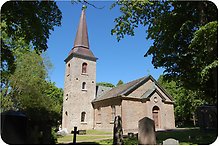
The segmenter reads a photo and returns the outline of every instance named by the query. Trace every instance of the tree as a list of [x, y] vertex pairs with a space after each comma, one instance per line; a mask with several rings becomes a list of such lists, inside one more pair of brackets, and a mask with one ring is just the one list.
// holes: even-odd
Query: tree
[[121, 80], [119, 80], [116, 86], [118, 86], [123, 84], [125, 83]]
[[[53, 126], [57, 127], [60, 122], [61, 118], [62, 102], [63, 90], [57, 88], [54, 83], [51, 83], [45, 80], [47, 76], [47, 72], [42, 57], [40, 56], [34, 51], [26, 50], [28, 51], [20, 50], [15, 52], [16, 56], [16, 60], [15, 62], [17, 66], [14, 73], [10, 76], [9, 81], [7, 93], [5, 92], [2, 97], [4, 102], [0, 105], [2, 110], [8, 110], [10, 109], [22, 111], [28, 117], [30, 126], [28, 131], [31, 132], [27, 135], [31, 135], [32, 128], [38, 127], [38, 133], [42, 133], [41, 137], [42, 141], [36, 141], [37, 144], [41, 143], [47, 144], [52, 143], [51, 129]], [[31, 137], [29, 143], [33, 144]], [[11, 102], [8, 105], [8, 100]]]
[[56, 123], [53, 125], [58, 126], [56, 125], [61, 124], [62, 114], [63, 97], [63, 90], [62, 88], [58, 88], [56, 87], [54, 82], [47, 81], [47, 86], [44, 90], [44, 94], [45, 94], [47, 99], [51, 99], [53, 103], [53, 108], [55, 108], [56, 114], [57, 112], [56, 117], [53, 116], [51, 120], [52, 120]]
[[[20, 38], [24, 38], [25, 43], [30, 44], [37, 52], [39, 54], [47, 49], [47, 40], [50, 34], [50, 31], [54, 30], [54, 26], [61, 26], [61, 20], [62, 16], [61, 12], [58, 7], [54, 1], [8, 1], [1, 7], [1, 22], [6, 24], [1, 30], [4, 31], [11, 40], [15, 40]], [[1, 66], [5, 66], [6, 71], [1, 69], [1, 73], [5, 71], [8, 73], [12, 73], [16, 67], [14, 63], [15, 58], [12, 53], [14, 48], [2, 39], [1, 40]]]
[[112, 87], [113, 88], [116, 86], [111, 83], [105, 82], [100, 82], [95, 85], [99, 86]]
[[112, 29], [111, 33], [116, 35], [118, 41], [126, 35], [134, 36], [134, 29], [141, 25], [146, 26], [146, 38], [154, 41], [145, 55], [145, 57], [152, 55], [152, 62], [155, 68], [164, 67], [165, 79], [180, 81], [181, 84], [188, 89], [203, 91], [203, 98], [209, 99], [208, 103], [217, 103], [217, 67], [218, 69], [217, 61], [218, 59], [217, 54], [217, 46], [218, 42], [217, 39], [218, 35], [217, 22], [217, 13], [218, 15], [217, 7], [212, 2], [208, 1], [193, 2], [189, 1], [157, 1], [153, 2], [143, 1], [116, 1], [112, 7], [119, 6], [122, 15], [115, 19], [116, 26]]
[[[35, 128], [37, 127], [39, 136], [42, 140], [41, 142], [45, 144], [52, 143], [53, 141], [51, 134], [51, 128], [58, 125], [61, 119], [62, 99], [63, 90], [57, 88], [54, 83], [51, 83], [45, 79], [47, 79], [47, 70], [50, 65], [50, 63], [37, 54], [35, 50], [32, 50], [30, 45], [25, 42], [23, 38], [20, 38], [16, 40], [11, 40], [3, 30], [2, 39], [10, 45], [13, 46], [13, 56], [15, 56], [15, 62], [14, 62], [16, 66], [15, 71], [11, 74], [5, 74], [5, 82], [1, 82], [1, 111], [14, 110], [22, 111], [27, 116], [29, 120], [28, 125], [30, 126], [28, 130], [28, 136], [32, 135], [31, 132]], [[29, 136], [29, 143], [34, 144], [32, 143], [39, 144], [40, 142], [39, 140], [34, 142], [34, 140]], [[37, 137], [36, 135], [32, 137]]]
[[206, 103], [205, 101], [200, 98], [199, 92], [185, 89], [185, 88], [178, 85], [177, 82], [173, 81], [174, 80], [170, 81], [164, 80], [163, 75], [161, 75], [158, 80], [158, 83], [167, 90], [169, 94], [173, 97], [175, 102], [174, 103], [175, 108], [174, 109], [175, 115], [176, 125], [181, 127], [182, 126], [188, 126], [191, 122], [193, 120], [194, 127], [196, 123], [196, 108]]

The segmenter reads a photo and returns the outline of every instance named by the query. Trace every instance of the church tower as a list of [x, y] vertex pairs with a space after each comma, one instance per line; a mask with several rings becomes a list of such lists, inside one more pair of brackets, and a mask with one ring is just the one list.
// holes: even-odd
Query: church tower
[[94, 55], [90, 49], [89, 44], [87, 27], [86, 20], [85, 11], [83, 8], [81, 15], [76, 36], [73, 47], [68, 56], [65, 60], [66, 66], [65, 74], [64, 91], [63, 104], [62, 125], [62, 129], [66, 128], [69, 133], [76, 125], [80, 130], [92, 129], [93, 127], [94, 114], [93, 108], [91, 102], [95, 97], [96, 85], [96, 62], [97, 58]]

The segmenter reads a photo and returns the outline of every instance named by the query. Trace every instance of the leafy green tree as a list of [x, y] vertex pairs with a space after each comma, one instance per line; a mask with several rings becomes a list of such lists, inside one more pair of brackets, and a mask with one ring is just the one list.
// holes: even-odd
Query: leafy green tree
[[111, 83], [105, 82], [100, 82], [95, 85], [99, 86], [112, 87], [113, 88], [116, 86]]
[[[28, 130], [29, 143], [33, 144], [33, 143], [37, 144], [41, 143], [48, 144], [54, 142], [51, 136], [51, 127], [57, 125], [61, 118], [62, 98], [62, 90], [55, 87], [54, 83], [47, 82], [47, 71], [49, 67], [46, 60], [39, 55], [47, 49], [47, 40], [50, 34], [50, 31], [54, 30], [54, 26], [61, 26], [61, 11], [57, 8], [56, 2], [50, 1], [31, 1], [27, 2], [21, 1], [8, 1], [2, 6], [1, 13], [1, 66], [0, 70], [2, 75], [1, 82], [1, 111], [11, 110], [18, 110], [24, 112], [27, 116], [29, 121], [28, 122], [29, 129]], [[34, 141], [38, 136], [34, 135], [31, 140], [32, 131], [36, 129], [41, 138], [34, 142]]]
[[164, 78], [167, 79], [179, 81], [186, 89], [203, 91], [202, 97], [208, 99], [208, 103], [217, 103], [217, 93], [218, 89], [217, 84], [218, 50], [217, 46], [218, 42], [218, 26], [217, 21], [218, 11], [216, 6], [211, 1], [201, 1], [197, 2], [193, 1], [155, 1], [151, 2], [147, 1], [128, 1], [118, 1], [113, 4], [112, 7], [120, 6], [121, 16], [115, 19], [116, 24], [111, 33], [116, 35], [118, 41], [126, 35], [134, 36], [134, 31], [140, 24], [146, 27], [146, 38], [154, 41], [145, 55], [146, 57], [152, 54], [152, 62], [155, 68], [162, 67], [164, 68]]
[[192, 120], [194, 125], [196, 124], [196, 108], [202, 105], [206, 102], [200, 98], [199, 92], [185, 89], [184, 87], [180, 87], [177, 83], [178, 82], [172, 81], [174, 80], [170, 81], [164, 80], [163, 75], [161, 75], [158, 80], [158, 83], [167, 90], [170, 95], [174, 98], [174, 108], [176, 124], [178, 126], [186, 126], [191, 123]]
[[47, 84], [45, 90], [44, 88], [44, 93], [46, 97], [46, 98], [51, 99], [53, 103], [52, 104], [53, 108], [55, 108], [56, 114], [57, 112], [56, 117], [50, 117], [54, 119], [51, 119], [56, 123], [53, 125], [58, 126], [58, 124], [61, 124], [62, 114], [63, 97], [63, 90], [62, 88], [58, 88], [56, 87], [54, 82], [48, 82], [47, 80]]
[[121, 80], [119, 80], [116, 86], [118, 86], [123, 84], [125, 83]]
[[[54, 1], [42, 1], [36, 0], [38, 1], [8, 1], [2, 6], [1, 11], [1, 22], [5, 23], [5, 26], [0, 29], [4, 31], [11, 40], [15, 40], [20, 38], [24, 38], [25, 43], [31, 44], [31, 45], [37, 52], [39, 54], [44, 51], [48, 48], [47, 43], [50, 33], [50, 31], [54, 30], [54, 26], [61, 26], [61, 20], [62, 16], [61, 12], [58, 7]], [[1, 67], [1, 73], [11, 73], [15, 70], [15, 66], [14, 62], [15, 60], [15, 56], [13, 56], [13, 52], [14, 46], [9, 45], [5, 40], [1, 39], [1, 66], [5, 67], [3, 70]]]
[[[15, 71], [11, 74], [5, 74], [5, 83], [1, 82], [1, 111], [11, 110], [18, 110], [24, 112], [27, 116], [29, 120], [29, 124], [27, 125], [32, 125], [28, 131], [29, 132], [28, 136], [31, 135], [32, 127], [38, 127], [38, 134], [42, 133], [40, 137], [42, 143], [46, 144], [54, 142], [51, 135], [51, 128], [60, 124], [61, 116], [62, 102], [62, 98], [63, 90], [57, 88], [54, 83], [47, 81], [47, 69], [52, 66], [34, 50], [32, 50], [30, 45], [26, 43], [24, 39], [20, 38], [16, 40], [11, 40], [3, 30], [2, 36], [1, 36], [3, 40], [13, 47], [13, 56], [15, 56], [15, 62], [14, 62], [16, 66]], [[36, 135], [29, 139], [29, 143], [34, 144], [32, 143], [38, 144], [41, 142], [32, 140], [37, 137]]]

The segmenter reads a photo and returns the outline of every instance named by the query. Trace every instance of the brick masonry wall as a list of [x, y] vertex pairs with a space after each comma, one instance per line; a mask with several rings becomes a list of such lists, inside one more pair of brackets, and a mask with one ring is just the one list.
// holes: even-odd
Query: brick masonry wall
[[[94, 125], [94, 129], [104, 130], [111, 131], [113, 130], [114, 115], [113, 117], [112, 112], [112, 107], [110, 106], [115, 106], [115, 116], [120, 115], [121, 117], [121, 99], [117, 99], [113, 98], [115, 99], [106, 100], [99, 102], [95, 102], [93, 105], [95, 114]], [[101, 111], [98, 111], [98, 107], [99, 109]]]
[[[77, 126], [79, 130], [80, 129], [92, 129], [93, 127], [93, 123], [94, 113], [93, 108], [91, 102], [95, 97], [96, 85], [96, 63], [97, 62], [75, 57], [70, 60], [66, 64], [65, 80], [64, 87], [63, 108], [62, 128], [67, 128], [68, 132], [72, 130], [74, 126]], [[87, 72], [86, 74], [82, 74], [82, 65], [85, 61], [87, 64]], [[82, 111], [86, 113], [85, 118], [85, 122], [81, 122], [81, 115]], [[86, 81], [86, 90], [82, 90], [82, 83]], [[70, 68], [68, 65], [70, 62]], [[67, 111], [67, 116], [66, 114]]]
[[[101, 129], [105, 130], [107, 129], [109, 130], [113, 128], [113, 124], [109, 122], [112, 116], [111, 115], [112, 112], [111, 105], [116, 105], [116, 111], [122, 111], [120, 113], [116, 112], [116, 115], [121, 115], [122, 117], [122, 124], [124, 132], [125, 135], [129, 132], [134, 132], [134, 133], [138, 131], [138, 121], [143, 118], [146, 117], [153, 119], [153, 109], [155, 106], [159, 108], [158, 117], [158, 125], [157, 129], [170, 129], [175, 128], [174, 107], [172, 103], [166, 103], [162, 101], [162, 99], [159, 94], [155, 92], [151, 96], [149, 100], [143, 99], [145, 100], [141, 100], [140, 97], [136, 97], [142, 95], [151, 85], [152, 83], [149, 79], [149, 81], [131, 93], [126, 97], [124, 97], [122, 101], [117, 97], [110, 99], [98, 102], [94, 104], [95, 114], [95, 120], [100, 119], [98, 116], [98, 107], [101, 107], [101, 122], [99, 121], [95, 121], [95, 129]], [[160, 93], [166, 98], [166, 101], [171, 101], [164, 93]], [[159, 92], [163, 92], [159, 89], [158, 90]], [[156, 88], [158, 88], [157, 85]]]

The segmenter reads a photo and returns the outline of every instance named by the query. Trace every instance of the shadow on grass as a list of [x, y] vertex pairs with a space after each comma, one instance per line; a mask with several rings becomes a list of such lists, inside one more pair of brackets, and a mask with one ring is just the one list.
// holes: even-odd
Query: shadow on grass
[[[99, 143], [95, 142], [77, 142], [76, 145], [101, 145]], [[61, 144], [59, 145], [73, 145], [72, 141], [71, 143], [60, 143], [57, 145]]]
[[205, 145], [212, 144], [217, 138], [217, 130], [205, 131], [203, 131], [199, 129], [175, 129], [177, 130], [160, 131], [156, 132], [157, 142], [158, 144], [165, 140], [169, 138], [173, 138], [179, 140], [180, 144], [192, 144]]

